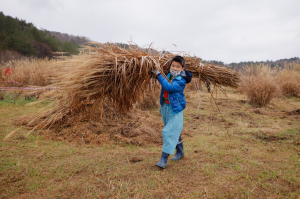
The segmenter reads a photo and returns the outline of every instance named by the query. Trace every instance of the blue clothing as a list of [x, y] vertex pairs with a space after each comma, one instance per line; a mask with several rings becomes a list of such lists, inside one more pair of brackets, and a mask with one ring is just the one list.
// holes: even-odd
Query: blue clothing
[[162, 116], [162, 119], [164, 124], [164, 128], [162, 132], [163, 144], [162, 151], [168, 154], [174, 154], [175, 148], [179, 141], [179, 137], [182, 131], [183, 127], [183, 111], [181, 111], [176, 114], [173, 113], [172, 109], [170, 104], [163, 103], [163, 104], [159, 110]]
[[[183, 92], [187, 81], [187, 79], [191, 78], [191, 75], [187, 75], [184, 70], [181, 74], [172, 80], [172, 84], [166, 79], [161, 75], [158, 76], [158, 79], [162, 87], [160, 98], [160, 102], [161, 106], [160, 111], [164, 125], [164, 128], [162, 132], [163, 143], [162, 152], [169, 154], [174, 154], [176, 146], [179, 142], [179, 138], [183, 128], [183, 110], [185, 109], [186, 105], [184, 94]], [[168, 95], [170, 104], [163, 103], [164, 90], [168, 91]], [[167, 76], [170, 80], [170, 73], [168, 73]]]
[[[159, 75], [158, 78], [159, 81], [162, 86], [162, 88], [160, 98], [160, 104], [162, 105], [164, 104], [163, 99], [164, 91], [165, 89], [168, 93], [170, 105], [171, 105], [173, 113], [176, 114], [184, 110], [186, 106], [185, 97], [183, 92], [186, 84], [186, 79], [181, 76], [177, 76], [176, 78], [172, 80], [172, 84], [165, 78], [161, 75]], [[170, 73], [168, 73], [167, 77], [170, 78]]]

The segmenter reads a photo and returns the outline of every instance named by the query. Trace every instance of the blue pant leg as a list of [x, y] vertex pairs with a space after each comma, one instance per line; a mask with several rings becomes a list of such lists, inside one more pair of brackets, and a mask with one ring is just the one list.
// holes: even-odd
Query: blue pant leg
[[162, 119], [165, 127], [167, 125], [168, 119], [166, 112], [167, 107], [168, 105], [164, 103], [160, 108], [159, 111], [162, 116]]
[[183, 126], [183, 113], [182, 111], [174, 115], [174, 114], [170, 105], [168, 105], [165, 114], [166, 119], [167, 117], [167, 123], [164, 127], [163, 131], [162, 132], [163, 142], [163, 146], [162, 151], [169, 154], [174, 154], [175, 149], [177, 144], [178, 144], [178, 139], [181, 133]]

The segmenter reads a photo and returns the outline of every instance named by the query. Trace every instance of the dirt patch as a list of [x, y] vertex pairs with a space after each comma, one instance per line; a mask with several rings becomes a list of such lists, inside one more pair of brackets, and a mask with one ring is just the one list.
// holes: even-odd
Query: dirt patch
[[19, 140], [25, 140], [27, 138], [23, 135], [18, 136], [16, 139]]
[[248, 115], [242, 112], [233, 112], [235, 113], [231, 113], [231, 115], [236, 116], [244, 116]]
[[258, 139], [263, 140], [269, 142], [274, 142], [282, 140], [286, 140], [288, 138], [283, 136], [278, 136], [270, 133], [268, 132], [266, 133], [259, 133], [255, 134], [255, 137]]
[[19, 118], [15, 120], [14, 119], [14, 124], [18, 126], [24, 126], [26, 125], [28, 127], [35, 127], [33, 126], [38, 125], [38, 121], [30, 122], [34, 119], [32, 117], [26, 116], [25, 117]]
[[236, 116], [248, 119], [252, 119], [251, 115], [247, 114], [243, 112], [235, 112], [231, 113], [232, 116]]
[[256, 108], [253, 112], [256, 114], [262, 114], [261, 110], [257, 109]]
[[143, 158], [141, 157], [134, 157], [129, 161], [133, 163], [144, 161], [143, 160]]
[[201, 123], [205, 123], [218, 122], [222, 122], [222, 119], [214, 115], [204, 115], [198, 114], [200, 115], [194, 116], [192, 117], [191, 121], [193, 122], [197, 122], [199, 121]]
[[286, 113], [289, 115], [300, 115], [300, 109], [299, 109], [292, 111]]
[[4, 185], [6, 183], [15, 183], [24, 179], [24, 175], [22, 174], [16, 174], [14, 175], [9, 175], [2, 178], [2, 183], [0, 183], [1, 186], [1, 184]]
[[238, 102], [240, 102], [242, 104], [246, 104], [248, 102], [245, 100], [238, 100]]

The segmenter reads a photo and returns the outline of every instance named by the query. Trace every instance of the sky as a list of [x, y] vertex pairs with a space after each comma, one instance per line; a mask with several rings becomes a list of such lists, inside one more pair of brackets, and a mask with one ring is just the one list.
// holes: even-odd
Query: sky
[[195, 55], [205, 60], [218, 60], [226, 63], [246, 61], [258, 61], [275, 60], [294, 57], [300, 57], [300, 0], [190, 0], [63, 0], [0, 0], [0, 9], [4, 14], [31, 22], [38, 28], [87, 37], [94, 41], [103, 43], [110, 42], [118, 42], [127, 43], [131, 41], [142, 47], [152, 44], [155, 49], [186, 53], [190, 55]]

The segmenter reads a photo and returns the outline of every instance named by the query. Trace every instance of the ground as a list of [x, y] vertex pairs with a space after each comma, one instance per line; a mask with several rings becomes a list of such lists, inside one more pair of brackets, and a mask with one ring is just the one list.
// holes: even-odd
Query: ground
[[[226, 95], [218, 93], [215, 103], [208, 93], [204, 92], [201, 98], [198, 91], [190, 91], [186, 92], [187, 107], [184, 113], [184, 127], [185, 131], [184, 142], [185, 157], [179, 161], [169, 161], [167, 167], [163, 170], [158, 168], [154, 165], [159, 161], [161, 153], [161, 141], [151, 144], [142, 144], [138, 146], [122, 140], [83, 143], [85, 137], [74, 137], [78, 142], [71, 142], [67, 139], [54, 139], [43, 134], [37, 136], [33, 134], [27, 136], [28, 130], [22, 129], [6, 141], [2, 140], [7, 134], [18, 127], [18, 121], [25, 117], [32, 117], [43, 107], [47, 106], [47, 102], [31, 106], [25, 106], [26, 102], [13, 103], [5, 100], [0, 101], [0, 198], [300, 198], [300, 115], [296, 110], [300, 109], [300, 98], [282, 98], [273, 100], [269, 107], [257, 108], [248, 104], [244, 95], [229, 90]], [[161, 130], [158, 108], [152, 108], [146, 111], [147, 116], [157, 122], [156, 128]], [[139, 127], [143, 125], [143, 119]], [[145, 129], [148, 123], [144, 123]], [[113, 132], [107, 132], [109, 136]]]

